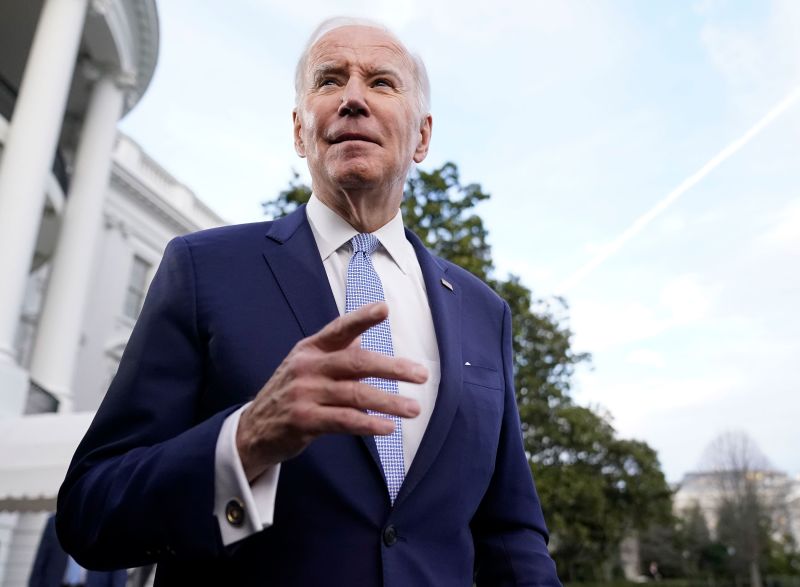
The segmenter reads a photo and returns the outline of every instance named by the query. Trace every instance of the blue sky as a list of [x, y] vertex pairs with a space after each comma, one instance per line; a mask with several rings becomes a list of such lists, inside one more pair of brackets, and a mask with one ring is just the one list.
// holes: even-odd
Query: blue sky
[[426, 60], [432, 82], [433, 144], [425, 169], [452, 160], [459, 165], [464, 182], [480, 182], [493, 198], [481, 207], [500, 275], [514, 271], [540, 297], [565, 293], [577, 349], [593, 352], [593, 366], [578, 373], [574, 394], [579, 402], [610, 413], [620, 434], [645, 440], [656, 449], [671, 482], [698, 466], [705, 445], [721, 432], [737, 428], [750, 434], [777, 469], [800, 475], [800, 313], [796, 307], [800, 283], [800, 100], [796, 100], [777, 118], [566, 291], [562, 286], [651, 208], [800, 87], [800, 3], [793, 0], [703, 0], [695, 2], [579, 1], [480, 2], [372, 0], [281, 2], [250, 0], [224, 4], [173, 0], [160, 2], [161, 50], [157, 71], [148, 93], [120, 127], [225, 218], [233, 222], [262, 220], [260, 204], [286, 186], [293, 168], [305, 174], [305, 163], [294, 155], [291, 138], [294, 64], [310, 31], [323, 17], [344, 14], [382, 19]]

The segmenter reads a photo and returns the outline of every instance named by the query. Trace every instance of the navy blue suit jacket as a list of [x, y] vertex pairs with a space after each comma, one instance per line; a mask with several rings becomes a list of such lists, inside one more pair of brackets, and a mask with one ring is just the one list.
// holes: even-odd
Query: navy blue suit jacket
[[[273, 526], [229, 547], [223, 547], [213, 510], [215, 444], [224, 417], [256, 394], [294, 345], [338, 316], [336, 305], [303, 207], [285, 218], [271, 222], [218, 228], [174, 239], [167, 248], [112, 385], [73, 460], [59, 495], [58, 530], [63, 542], [80, 563], [93, 567], [137, 566], [158, 561], [157, 585], [212, 584], [236, 585], [471, 586], [474, 572], [480, 585], [559, 585], [554, 565], [546, 549], [547, 532], [523, 448], [513, 388], [510, 313], [507, 305], [481, 281], [458, 267], [431, 255], [416, 236], [406, 231], [420, 262], [432, 313], [441, 362], [441, 384], [432, 417], [394, 506], [390, 505], [373, 437], [324, 435], [281, 467]], [[387, 546], [381, 535], [392, 524], [398, 540]]]
[[[66, 570], [68, 556], [59, 543], [55, 529], [55, 518], [51, 515], [46, 524], [36, 554], [29, 579], [28, 587], [61, 587]], [[113, 571], [86, 571], [86, 587], [125, 587], [127, 580], [127, 572], [124, 568]]]

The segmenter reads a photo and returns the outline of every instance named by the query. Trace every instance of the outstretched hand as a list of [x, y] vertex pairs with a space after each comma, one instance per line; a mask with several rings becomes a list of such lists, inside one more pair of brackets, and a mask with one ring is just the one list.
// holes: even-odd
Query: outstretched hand
[[318, 436], [330, 433], [342, 433], [358, 435], [386, 435], [394, 431], [394, 423], [387, 418], [366, 414], [367, 410], [405, 418], [418, 416], [421, 408], [415, 400], [384, 392], [364, 383], [360, 379], [374, 377], [422, 384], [428, 377], [427, 370], [421, 365], [406, 359], [387, 356], [361, 349], [359, 345], [360, 335], [372, 326], [381, 323], [388, 315], [388, 308], [384, 302], [364, 306], [333, 321], [317, 333], [297, 343], [241, 416], [236, 435], [236, 445], [248, 480], [252, 482], [269, 467], [299, 454]]

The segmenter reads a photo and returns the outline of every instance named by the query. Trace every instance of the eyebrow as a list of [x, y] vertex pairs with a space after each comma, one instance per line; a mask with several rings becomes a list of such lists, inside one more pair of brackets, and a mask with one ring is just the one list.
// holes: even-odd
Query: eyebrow
[[314, 67], [312, 72], [315, 78], [324, 75], [332, 73], [340, 73], [344, 71], [345, 67], [339, 64], [333, 63], [323, 63]]
[[[322, 77], [333, 74], [338, 75], [346, 73], [347, 66], [339, 63], [330, 63], [322, 63], [314, 67], [312, 71], [312, 80], [317, 81]], [[396, 69], [390, 67], [382, 66], [374, 69], [366, 69], [367, 77], [376, 77], [387, 76], [402, 80], [402, 77]]]
[[393, 68], [381, 67], [383, 68], [378, 68], [369, 72], [369, 76], [374, 77], [387, 76], [396, 78], [400, 81], [402, 78], [399, 72]]

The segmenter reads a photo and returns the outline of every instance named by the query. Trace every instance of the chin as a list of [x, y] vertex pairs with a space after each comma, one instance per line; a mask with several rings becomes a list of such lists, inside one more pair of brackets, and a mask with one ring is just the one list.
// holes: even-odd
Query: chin
[[366, 161], [351, 161], [343, 165], [337, 165], [335, 169], [332, 169], [330, 175], [336, 183], [345, 188], [366, 188], [374, 186], [380, 183], [381, 175], [374, 165]]

